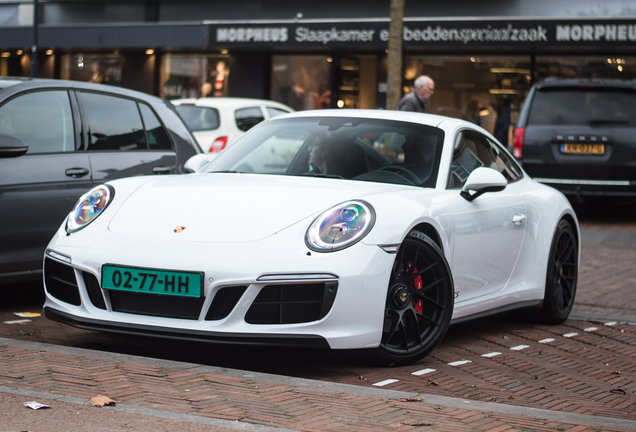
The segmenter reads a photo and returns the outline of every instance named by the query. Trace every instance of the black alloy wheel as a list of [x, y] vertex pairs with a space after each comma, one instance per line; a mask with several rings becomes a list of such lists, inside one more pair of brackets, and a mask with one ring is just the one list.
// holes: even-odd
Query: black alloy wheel
[[374, 352], [377, 359], [386, 364], [402, 365], [412, 363], [426, 356], [437, 346], [446, 333], [452, 316], [454, 301], [454, 287], [451, 271], [442, 251], [429, 237], [416, 230], [409, 233], [399, 248], [390, 278], [380, 346]]
[[568, 318], [573, 306], [576, 292], [578, 271], [578, 246], [575, 234], [569, 222], [562, 219], [557, 226], [551, 246], [547, 269], [545, 293], [540, 315], [540, 320], [545, 323], [552, 324], [560, 324]]

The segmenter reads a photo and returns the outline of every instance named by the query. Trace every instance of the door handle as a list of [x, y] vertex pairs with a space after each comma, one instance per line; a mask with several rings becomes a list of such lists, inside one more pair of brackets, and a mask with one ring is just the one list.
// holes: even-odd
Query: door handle
[[513, 224], [517, 225], [521, 225], [526, 219], [527, 218], [526, 215], [522, 214], [515, 214], [512, 219]]
[[172, 168], [171, 167], [163, 166], [158, 166], [153, 168], [153, 173], [156, 174], [169, 174], [172, 170]]
[[70, 168], [65, 170], [65, 174], [70, 177], [76, 178], [80, 178], [85, 176], [89, 174], [89, 170], [86, 168]]

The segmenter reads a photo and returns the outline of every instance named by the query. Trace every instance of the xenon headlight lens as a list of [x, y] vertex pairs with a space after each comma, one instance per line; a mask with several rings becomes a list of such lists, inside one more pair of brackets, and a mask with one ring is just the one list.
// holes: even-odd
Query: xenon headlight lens
[[375, 221], [375, 213], [373, 207], [369, 204], [363, 201], [349, 201], [338, 205], [326, 211], [313, 221], [306, 234], [305, 238], [307, 246], [311, 249], [318, 252], [328, 252], [340, 250], [350, 246], [356, 243], [366, 236], [373, 226]]
[[88, 225], [100, 215], [106, 208], [114, 196], [114, 190], [109, 185], [101, 185], [92, 189], [81, 197], [69, 215], [66, 227], [66, 231], [70, 234], [78, 231]]

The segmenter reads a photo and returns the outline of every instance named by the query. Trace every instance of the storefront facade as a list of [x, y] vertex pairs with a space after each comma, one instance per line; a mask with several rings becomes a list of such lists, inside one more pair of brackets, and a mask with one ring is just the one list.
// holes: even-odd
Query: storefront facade
[[[140, 90], [170, 99], [184, 97], [221, 96], [260, 97], [284, 102], [296, 109], [347, 108], [384, 109], [386, 99], [388, 28], [388, 1], [349, 2], [344, 6], [328, 1], [324, 6], [297, 13], [298, 5], [285, 1], [235, 2], [234, 7], [214, 7], [205, 2], [111, 2], [109, 1], [42, 2], [42, 23], [38, 26], [39, 76], [97, 82]], [[624, 1], [582, 2], [577, 7], [566, 1], [542, 2], [525, 0], [491, 4], [473, 10], [470, 3], [451, 6], [437, 5], [432, 9], [406, 2], [403, 38], [403, 92], [411, 91], [413, 80], [423, 73], [435, 79], [436, 90], [427, 111], [457, 117], [477, 112], [481, 125], [495, 133], [495, 119], [509, 116], [511, 124], [532, 82], [552, 77], [575, 77], [635, 79], [636, 8]], [[0, 2], [0, 18], [15, 8], [18, 18], [0, 27], [0, 75], [29, 75], [33, 32], [27, 3]], [[500, 132], [500, 140], [507, 141], [506, 132]]]

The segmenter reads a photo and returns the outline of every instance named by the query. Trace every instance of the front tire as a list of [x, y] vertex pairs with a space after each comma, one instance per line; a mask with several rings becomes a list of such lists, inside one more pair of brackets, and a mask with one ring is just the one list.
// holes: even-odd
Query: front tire
[[412, 363], [428, 355], [439, 343], [446, 333], [452, 316], [454, 303], [454, 286], [450, 268], [441, 250], [429, 237], [414, 229], [405, 238], [398, 251], [391, 275], [386, 302], [381, 344], [374, 352], [377, 359], [386, 364], [404, 365]]
[[576, 292], [578, 271], [578, 247], [573, 228], [567, 220], [561, 220], [557, 226], [553, 238], [548, 261], [544, 299], [539, 318], [543, 322], [549, 324], [560, 324], [567, 319], [572, 309]]

